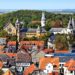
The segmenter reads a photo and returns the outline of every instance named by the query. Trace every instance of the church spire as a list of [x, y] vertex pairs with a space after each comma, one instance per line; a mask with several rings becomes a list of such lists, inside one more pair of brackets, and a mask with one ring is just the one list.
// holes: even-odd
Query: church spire
[[68, 28], [67, 26], [68, 29], [73, 29], [74, 27], [74, 23], [75, 25], [74, 20], [71, 16], [68, 24]]
[[42, 12], [41, 23], [41, 27], [45, 27], [45, 14], [46, 13]]

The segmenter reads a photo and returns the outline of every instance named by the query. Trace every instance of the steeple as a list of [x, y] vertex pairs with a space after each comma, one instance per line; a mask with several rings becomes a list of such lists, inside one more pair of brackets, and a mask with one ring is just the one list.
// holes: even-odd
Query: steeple
[[68, 22], [68, 27], [66, 28], [70, 29], [73, 29], [75, 25], [74, 19], [70, 17], [69, 24]]
[[39, 33], [41, 32], [40, 27], [41, 26], [38, 26], [36, 32]]
[[75, 21], [73, 17], [72, 20], [73, 29], [75, 29]]
[[20, 37], [19, 39], [20, 35], [19, 32], [20, 34], [20, 21], [17, 19], [15, 23], [16, 30], [17, 38], [18, 43], [20, 39]]
[[45, 27], [45, 14], [46, 13], [42, 12], [41, 23], [41, 27]]

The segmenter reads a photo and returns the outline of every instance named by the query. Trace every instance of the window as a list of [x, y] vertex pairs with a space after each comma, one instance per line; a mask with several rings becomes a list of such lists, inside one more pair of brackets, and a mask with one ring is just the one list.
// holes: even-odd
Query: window
[[73, 73], [73, 71], [70, 71], [70, 73]]

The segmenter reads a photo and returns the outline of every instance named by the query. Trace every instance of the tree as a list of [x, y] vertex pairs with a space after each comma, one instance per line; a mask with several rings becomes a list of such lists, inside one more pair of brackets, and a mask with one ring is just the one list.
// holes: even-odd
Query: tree
[[59, 50], [68, 49], [68, 45], [67, 38], [65, 34], [61, 35], [62, 34], [57, 34], [55, 38], [55, 48]]
[[2, 72], [4, 71], [0, 69], [0, 75], [3, 75], [4, 72]]
[[0, 33], [0, 37], [5, 37], [9, 34], [4, 30], [2, 30]]

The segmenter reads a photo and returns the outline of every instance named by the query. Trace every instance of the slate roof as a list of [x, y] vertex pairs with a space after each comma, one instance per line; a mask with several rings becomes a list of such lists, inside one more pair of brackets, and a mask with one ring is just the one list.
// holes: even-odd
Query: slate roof
[[62, 62], [66, 62], [70, 60], [70, 59], [74, 59], [75, 61], [75, 53], [54, 53], [54, 57], [59, 57], [59, 61]]
[[6, 62], [7, 60], [7, 59], [11, 58], [7, 55], [5, 54], [0, 54], [0, 57], [2, 61]]
[[28, 29], [26, 28], [22, 28], [21, 27], [20, 32], [27, 32]]
[[46, 33], [46, 32], [45, 28], [41, 28], [41, 33]]
[[35, 33], [36, 32], [36, 28], [28, 28], [27, 32], [31, 33], [31, 32]]
[[66, 62], [70, 60], [70, 59], [74, 59], [75, 61], [75, 56], [71, 56], [67, 57], [69, 56], [65, 56], [63, 57], [59, 57], [59, 61], [62, 62]]
[[60, 32], [65, 28], [52, 28], [48, 31], [52, 33], [55, 32]]

